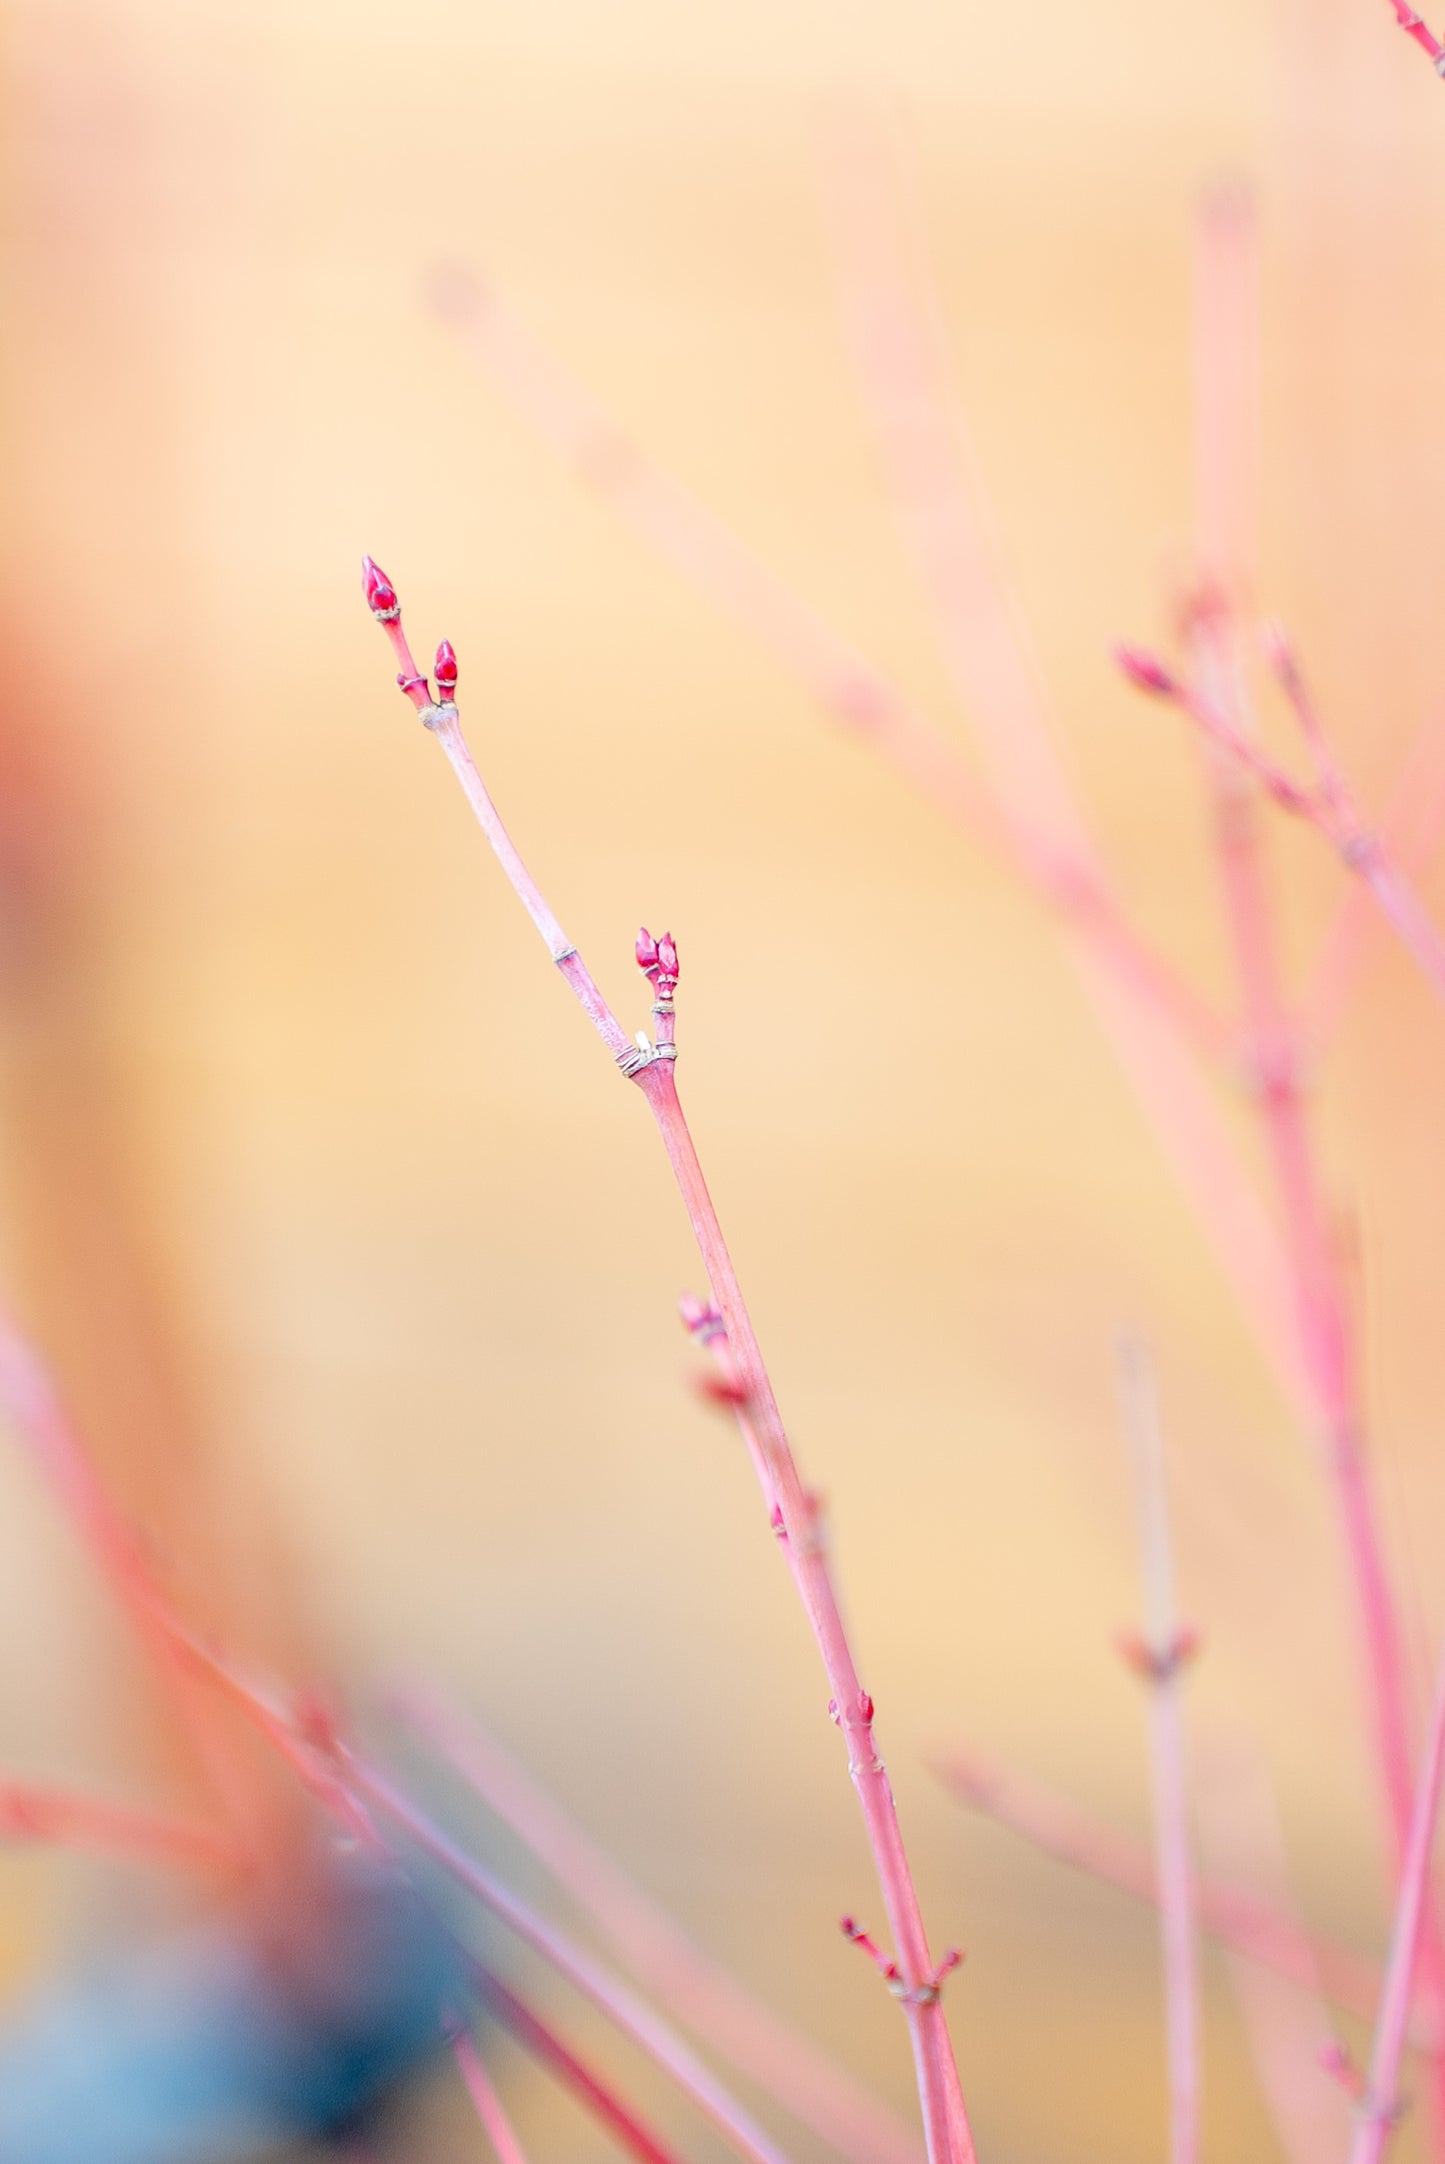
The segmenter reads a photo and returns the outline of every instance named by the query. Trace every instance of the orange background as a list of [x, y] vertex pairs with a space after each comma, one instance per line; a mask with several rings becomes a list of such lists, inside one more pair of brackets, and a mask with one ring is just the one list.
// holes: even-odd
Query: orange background
[[[966, 2090], [989, 2164], [1139, 2164], [1163, 2151], [1164, 2093], [1152, 1923], [952, 1806], [923, 1770], [928, 1752], [964, 1742], [1075, 1793], [1122, 1829], [1148, 1831], [1141, 1703], [1110, 1649], [1139, 1596], [1110, 1346], [1125, 1321], [1155, 1341], [1174, 1459], [1182, 1597], [1209, 1640], [1190, 1700], [1199, 1761], [1248, 1744], [1272, 1771], [1306, 1914], [1365, 1949], [1383, 1945], [1386, 1893], [1333, 1521], [1314, 1465], [1132, 1106], [1039, 908], [814, 711], [771, 661], [556, 469], [423, 303], [438, 262], [476, 266], [643, 441], [960, 738], [927, 616], [894, 531], [840, 329], [817, 156], [821, 116], [861, 91], [889, 103], [911, 144], [963, 400], [1075, 773], [1137, 918], [1223, 1001], [1230, 986], [1194, 745], [1114, 680], [1110, 640], [1160, 634], [1189, 542], [1189, 232], [1199, 188], [1224, 174], [1255, 185], [1264, 240], [1259, 594], [1291, 623], [1365, 801], [1379, 806], [1438, 690], [1441, 509], [1441, 90], [1377, 0], [974, 10], [531, 0], [527, 6], [13, 4], [8, 10], [5, 1034], [2, 1249], [17, 1298], [179, 1587], [288, 1672], [420, 1669], [451, 1682], [727, 1963], [906, 2106], [902, 2025], [834, 1920], [878, 1908], [820, 1677], [730, 1430], [694, 1400], [673, 1303], [698, 1273], [655, 1138], [565, 997], [403, 701], [357, 589], [363, 547], [397, 580], [420, 648], [454, 639], [472, 745], [552, 902], [630, 1027], [648, 1018], [629, 950], [639, 920], [679, 936], [681, 1083], [803, 1462], [830, 1497], [839, 1566], [936, 1939], [969, 1949], [950, 1995]], [[1383, 955], [1318, 1081], [1325, 1166], [1358, 1261], [1383, 1516], [1428, 1663], [1445, 1508], [1436, 1429], [1443, 1021], [1403, 958]], [[27, 1471], [0, 1464], [5, 1763], [117, 1793], [163, 1795], [169, 1772], [108, 1610]], [[138, 1894], [71, 1862], [6, 1859], [7, 1962], [18, 1983]], [[1272, 2154], [1222, 1970], [1206, 1957], [1208, 2155]], [[1269, 827], [1290, 959], [1301, 973], [1343, 881], [1314, 838]], [[537, 2158], [604, 2153], [520, 2063], [500, 2058], [509, 2098]], [[395, 2153], [468, 2140], [445, 2084]]]

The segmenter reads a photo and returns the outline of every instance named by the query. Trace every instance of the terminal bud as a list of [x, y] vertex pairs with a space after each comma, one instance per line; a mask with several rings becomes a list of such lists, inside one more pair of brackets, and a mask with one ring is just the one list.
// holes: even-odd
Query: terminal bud
[[395, 620], [399, 613], [399, 605], [396, 593], [389, 580], [376, 563], [368, 555], [363, 557], [363, 588], [368, 607], [380, 622]]

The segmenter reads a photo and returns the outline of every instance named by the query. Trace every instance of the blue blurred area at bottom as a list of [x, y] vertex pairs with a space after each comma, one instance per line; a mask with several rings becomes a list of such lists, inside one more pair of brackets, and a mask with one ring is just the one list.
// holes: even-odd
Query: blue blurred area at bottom
[[339, 2134], [356, 2125], [440, 2045], [443, 2009], [464, 2003], [465, 1977], [452, 1941], [403, 1880], [374, 1865], [352, 1861], [305, 1875], [261, 1918], [239, 1918], [107, 1962], [61, 1986], [0, 2034], [0, 2164], [241, 2164], [286, 2142]]

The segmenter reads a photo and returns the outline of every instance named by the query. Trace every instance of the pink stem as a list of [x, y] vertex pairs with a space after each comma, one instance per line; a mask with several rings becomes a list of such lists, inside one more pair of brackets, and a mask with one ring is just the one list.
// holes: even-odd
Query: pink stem
[[1398, 1891], [1388, 1959], [1376, 2023], [1365, 2098], [1348, 2164], [1379, 2164], [1399, 2113], [1398, 2072], [1406, 2035], [1413, 1981], [1427, 1915], [1430, 1856], [1435, 1832], [1445, 1754], [1445, 1653], [1442, 1649], [1424, 1753], [1413, 1805]]
[[487, 1731], [445, 1705], [436, 1691], [414, 1686], [387, 1694], [389, 1707], [410, 1729], [437, 1750], [572, 1894], [643, 1988], [735, 2066], [774, 2095], [854, 2164], [915, 2164], [918, 2150], [907, 2129], [878, 2100], [781, 2018], [759, 2004], [686, 1937]]
[[448, 2040], [457, 2066], [482, 2125], [487, 2134], [499, 2164], [529, 2164], [525, 2153], [508, 2119], [471, 2035], [458, 2027], [451, 2027]]
[[[1107, 893], [1107, 876], [1054, 743], [1014, 598], [1004, 584], [975, 455], [949, 383], [938, 300], [927, 279], [921, 248], [911, 247], [897, 164], [870, 130], [857, 129], [837, 167], [838, 218], [860, 376], [902, 524], [933, 602], [950, 672], [991, 776], [995, 800], [1006, 823], [1037, 828], [1092, 893]], [[1302, 1382], [1288, 1328], [1288, 1296], [1276, 1238], [1238, 1161], [1237, 1153], [1176, 1032], [1159, 1026], [1166, 1010], [1145, 982], [1073, 919], [1064, 925], [1071, 958], [1126, 1076], [1229, 1275], [1263, 1347], [1297, 1400]], [[1244, 483], [1234, 481], [1217, 516], [1232, 516]]]
[[[1073, 1804], [974, 1757], [935, 1761], [934, 1773], [960, 1802], [992, 1819], [1045, 1853], [1134, 1898], [1157, 1905], [1158, 1889], [1154, 1862], [1145, 1847], [1102, 1826]], [[1308, 1990], [1320, 1983], [1335, 2003], [1361, 2016], [1372, 2013], [1378, 1998], [1379, 1967], [1340, 1946], [1313, 1938], [1293, 1919], [1254, 1893], [1215, 1878], [1205, 1878], [1195, 1887], [1200, 1930], [1222, 1945]]]
[[171, 1863], [206, 1866], [233, 1864], [238, 1860], [235, 1840], [219, 1830], [168, 1819], [151, 1813], [38, 1784], [0, 1778], [0, 1842], [40, 1841], [112, 1855], [146, 1854]]
[[931, 2164], [947, 2159], [966, 2164], [974, 2153], [932, 1959], [897, 1819], [891, 1784], [873, 1738], [873, 1702], [859, 1680], [824, 1554], [815, 1536], [814, 1508], [799, 1476], [758, 1343], [682, 1109], [671, 1065], [657, 1064], [640, 1077], [674, 1171], [715, 1301], [727, 1327], [728, 1345], [741, 1377], [766, 1473], [764, 1501], [775, 1500], [793, 1567], [828, 1679], [832, 1713], [847, 1746], [849, 1769], [861, 1805], [896, 1952]]
[[1391, 0], [1397, 23], [1421, 48], [1430, 57], [1438, 73], [1445, 75], [1445, 48], [1428, 28], [1419, 15], [1405, 0]]
[[146, 1559], [137, 1536], [114, 1505], [70, 1419], [38, 1350], [23, 1336], [10, 1309], [0, 1301], [0, 1405], [126, 1615], [172, 1709], [191, 1740], [197, 1759], [229, 1816], [238, 1847], [251, 1843], [254, 1833], [246, 1788], [227, 1738], [216, 1726], [215, 1709], [195, 1687], [192, 1671], [179, 1644], [174, 1614]]
[[338, 1761], [353, 1793], [375, 1807], [435, 1863], [503, 1921], [652, 2058], [697, 2104], [736, 2153], [754, 2164], [787, 2164], [783, 2154], [668, 2024], [593, 1959], [535, 1913], [492, 1874], [465, 1853], [381, 1773], [338, 1744]]
[[[1336, 1033], [1350, 997], [1389, 928], [1364, 881], [1349, 882], [1321, 941], [1305, 987], [1296, 1003], [1298, 1034], [1316, 1056], [1325, 1050]], [[1382, 827], [1390, 853], [1416, 875], [1425, 869], [1435, 854], [1445, 822], [1445, 740], [1440, 715], [1432, 714], [1419, 732], [1407, 756]]]
[[1445, 941], [1409, 880], [1393, 860], [1381, 839], [1362, 823], [1347, 792], [1334, 799], [1326, 789], [1312, 791], [1300, 785], [1235, 727], [1228, 717], [1199, 690], [1173, 681], [1161, 672], [1157, 681], [1144, 682], [1139, 654], [1125, 648], [1120, 658], [1135, 682], [1170, 698], [1192, 719], [1208, 739], [1254, 776], [1281, 807], [1302, 817], [1322, 835], [1349, 869], [1363, 880], [1437, 997], [1445, 1003]]
[[1170, 2153], [1172, 2164], [1197, 2164], [1199, 2147], [1200, 2059], [1194, 1876], [1189, 1840], [1182, 1689], [1185, 1649], [1176, 1608], [1161, 1428], [1153, 1368], [1140, 1344], [1126, 1344], [1120, 1354], [1124, 1423], [1135, 1471], [1145, 1587], [1143, 1649], [1147, 1658], [1151, 1774], [1154, 1798], [1155, 1864], [1164, 1976], [1170, 2107]]
[[[727, 1335], [756, 1434], [766, 1504], [778, 1512], [795, 1576], [831, 1688], [831, 1712], [843, 1735], [897, 1952], [901, 2002], [909, 2029], [930, 2164], [972, 2164], [974, 2153], [942, 2002], [898, 1823], [890, 1782], [873, 1740], [873, 1701], [861, 1686], [824, 1558], [813, 1537], [813, 1507], [801, 1481], [746, 1305], [677, 1095], [673, 1060], [647, 1048], [636, 1054], [553, 916], [512, 844], [466, 746], [454, 704], [429, 704], [411, 665], [390, 586], [383, 623], [403, 665], [402, 683], [444, 751], [489, 842], [579, 1001], [611, 1052], [645, 1095], [658, 1125]], [[368, 561], [368, 580], [380, 578]]]
[[[1267, 2106], [1289, 2164], [1312, 2164], [1345, 2150], [1346, 2102], [1337, 2081], [1326, 2078], [1322, 2061], [1334, 2045], [1335, 2029], [1324, 2001], [1323, 1978], [1317, 1973], [1308, 1984], [1287, 1983], [1232, 1950], [1226, 1959], [1230, 1980]], [[1255, 1892], [1289, 1920], [1306, 1950], [1309, 1944], [1293, 1905], [1280, 1828], [1269, 1783], [1253, 1758], [1232, 1752], [1196, 1790], [1196, 1812], [1204, 1851], [1212, 1867]]]
[[[1300, 1078], [1300, 1050], [1285, 999], [1252, 804], [1243, 792], [1236, 766], [1219, 756], [1212, 763], [1216, 840], [1253, 1069], [1254, 1095], [1278, 1195], [1294, 1288], [1295, 1332], [1313, 1401], [1313, 1417], [1327, 1440], [1327, 1469], [1342, 1531], [1362, 1655], [1371, 1742], [1396, 1857], [1403, 1850], [1412, 1790], [1406, 1678], [1396, 1606], [1380, 1541], [1364, 1449], [1356, 1361], [1348, 1310], [1333, 1254]], [[1277, 774], [1248, 729], [1230, 640], [1227, 608], [1219, 595], [1204, 595], [1193, 628], [1196, 687], [1183, 694], [1192, 711], [1207, 712], [1219, 726], [1208, 732], [1221, 753], [1260, 771]], [[1321, 820], [1351, 819], [1348, 796], [1289, 651], [1276, 633], [1273, 655], [1316, 765], [1320, 793], [1307, 800]], [[1445, 2059], [1433, 2065], [1432, 2132], [1435, 2157], [1445, 2157]], [[1445, 1953], [1432, 1921], [1427, 1953], [1433, 1989], [1445, 1992]], [[1274, 792], [1293, 787], [1277, 775]], [[1206, 437], [1219, 432], [1206, 421], [1200, 424]]]
[[524, 2048], [546, 2068], [619, 2143], [638, 2164], [683, 2164], [681, 2160], [630, 2108], [540, 2017], [507, 1986], [476, 1963], [472, 1966], [472, 1983], [479, 2000]]
[[[0, 1397], [59, 1489], [67, 1514], [78, 1521], [165, 1669], [183, 1679], [202, 1675], [236, 1705], [358, 1843], [371, 1852], [381, 1847], [370, 1819], [338, 1776], [335, 1762], [342, 1754], [339, 1738], [310, 1738], [272, 1694], [241, 1675], [221, 1654], [194, 1634], [160, 1589], [62, 1415], [38, 1359], [0, 1312]], [[522, 1931], [524, 1910], [456, 1850], [377, 1776], [392, 1812], [422, 1846], [428, 1842], [481, 1898], [483, 1882], [498, 1897], [494, 1904]], [[751, 2123], [733, 2109], [723, 2090], [680, 2043], [660, 2061], [716, 2116], [735, 2117], [740, 2131]], [[614, 2016], [626, 2001], [638, 2042], [655, 2032], [660, 2040], [670, 2036], [664, 2026], [581, 1955], [567, 1972], [580, 1982], [583, 1971], [610, 2000]], [[578, 2062], [571, 2062], [573, 2084], [591, 2092], [593, 2104], [615, 2110], [618, 2128], [634, 2124]], [[632, 2151], [647, 2164], [676, 2164], [675, 2158], [639, 2131]], [[762, 2137], [743, 2152], [757, 2164], [786, 2164], [780, 2153]], [[536, 1921], [533, 1943], [561, 1949], [562, 1943]], [[681, 2069], [697, 2068], [702, 2091]], [[347, 1763], [359, 1785], [360, 1768], [347, 1756]], [[92, 1825], [101, 1806], [87, 1812]]]

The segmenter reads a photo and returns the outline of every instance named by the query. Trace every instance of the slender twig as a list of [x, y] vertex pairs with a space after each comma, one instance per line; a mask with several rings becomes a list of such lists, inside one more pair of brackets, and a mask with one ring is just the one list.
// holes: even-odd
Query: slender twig
[[111, 1855], [140, 1855], [182, 1865], [234, 1865], [239, 1859], [234, 1837], [221, 1830], [82, 1795], [47, 1785], [0, 1777], [0, 1843], [40, 1842]]
[[1445, 45], [1431, 32], [1418, 13], [1408, 4], [1408, 0], [1390, 0], [1397, 23], [1420, 47], [1431, 60], [1438, 74], [1445, 78]]
[[426, 1856], [516, 1933], [665, 2071], [713, 2123], [736, 2154], [754, 2164], [786, 2164], [786, 2156], [670, 2026], [608, 1970], [541, 1917], [488, 1870], [469, 1856], [385, 1775], [337, 1741], [335, 1754], [351, 1792], [401, 1831]]
[[[834, 167], [833, 189], [845, 288], [862, 392], [875, 427], [897, 512], [930, 598], [950, 674], [990, 775], [1000, 817], [1038, 824], [1091, 888], [1108, 891], [1107, 875], [1055, 741], [1018, 603], [1005, 581], [978, 465], [948, 367], [940, 302], [911, 229], [899, 147], [868, 126], [854, 126]], [[1196, 1068], [1175, 1036], [1158, 1028], [1161, 1009], [1142, 983], [1123, 974], [1068, 921], [1062, 927], [1072, 961], [1116, 1055], [1272, 1361], [1297, 1400], [1300, 1382], [1279, 1245]], [[1218, 516], [1231, 518], [1243, 485], [1229, 481]]]
[[1316, 740], [1317, 773], [1313, 784], [1297, 780], [1240, 729], [1202, 689], [1173, 675], [1153, 656], [1137, 647], [1122, 646], [1115, 651], [1122, 670], [1135, 687], [1163, 698], [1188, 716], [1210, 742], [1253, 776], [1273, 802], [1317, 829], [1351, 872], [1362, 879], [1438, 998], [1445, 1002], [1445, 941], [1414, 888], [1379, 837], [1362, 819], [1346, 780], [1318, 734], [1318, 721], [1293, 657], [1276, 647], [1276, 669], [1303, 728]]
[[254, 1856], [258, 1834], [251, 1781], [217, 1722], [217, 1711], [208, 1693], [195, 1688], [195, 1667], [183, 1643], [186, 1635], [149, 1562], [140, 1539], [115, 1506], [99, 1477], [39, 1351], [25, 1336], [7, 1304], [0, 1299], [0, 1411], [42, 1475], [134, 1631], [156, 1679], [229, 1818], [237, 1848]]
[[895, 1944], [901, 1980], [899, 1999], [908, 2022], [930, 2164], [968, 2164], [974, 2153], [948, 2031], [887, 1773], [873, 1740], [874, 1702], [861, 1684], [824, 1559], [811, 1538], [813, 1507], [798, 1471], [761, 1351], [676, 1089], [673, 1030], [676, 954], [669, 939], [639, 935], [637, 958], [656, 993], [657, 1042], [642, 1033], [630, 1044], [513, 846], [467, 748], [455, 705], [456, 664], [448, 646], [438, 654], [438, 699], [433, 702], [404, 637], [395, 590], [368, 557], [364, 567], [365, 598], [386, 630], [400, 665], [399, 684], [435, 735], [499, 861], [556, 963], [620, 1068], [639, 1087], [657, 1123], [728, 1339], [730, 1353], [755, 1426], [765, 1503], [775, 1511], [832, 1692], [830, 1711], [843, 1735]]
[[480, 2004], [506, 2028], [516, 2041], [565, 2088], [638, 2164], [681, 2164], [681, 2159], [633, 2110], [601, 2076], [505, 1983], [475, 1962], [470, 1969], [473, 1990]]
[[[1311, 1979], [1289, 1983], [1231, 1949], [1226, 1954], [1226, 1968], [1266, 2104], [1289, 2164], [1313, 2164], [1344, 2152], [1348, 2122], [1345, 2099], [1338, 2082], [1324, 2077], [1339, 2048], [1319, 1968]], [[1290, 1921], [1307, 1956], [1310, 1944], [1295, 1909], [1278, 1816], [1268, 1777], [1252, 1755], [1234, 1748], [1195, 1784], [1195, 1816], [1202, 1848], [1211, 1868], [1257, 1895]]]
[[462, 1714], [427, 1685], [411, 1684], [388, 1691], [387, 1707], [409, 1730], [437, 1750], [573, 1896], [638, 1983], [715, 2051], [774, 2095], [802, 2121], [857, 2164], [914, 2164], [919, 2150], [908, 2129], [852, 2076], [769, 2008], [761, 2005], [687, 1937], [661, 1908], [648, 1898], [474, 1716]]
[[[1205, 198], [1196, 226], [1194, 419], [1198, 588], [1185, 615], [1191, 668], [1188, 698], [1220, 721], [1225, 737], [1206, 731], [1216, 846], [1251, 1069], [1252, 1095], [1274, 1180], [1294, 1292], [1296, 1334], [1326, 1446], [1325, 1465], [1341, 1527], [1362, 1661], [1371, 1743], [1396, 1860], [1404, 1853], [1412, 1791], [1407, 1681], [1397, 1606], [1377, 1522], [1352, 1321], [1334, 1249], [1305, 1095], [1302, 1048], [1285, 993], [1260, 836], [1241, 766], [1271, 774], [1271, 792], [1290, 802], [1292, 786], [1259, 749], [1235, 639], [1235, 598], [1250, 580], [1257, 357], [1255, 222], [1247, 196], [1230, 189]], [[1315, 768], [1314, 815], [1342, 831], [1360, 831], [1349, 794], [1288, 644], [1273, 626], [1265, 646]], [[1436, 2062], [1431, 2117], [1436, 2164], [1445, 2160], [1445, 2062]], [[1445, 1992], [1445, 1952], [1432, 1917], [1427, 1926], [1426, 1962], [1437, 1999]]]
[[[1390, 934], [1388, 923], [1363, 880], [1346, 884], [1317, 948], [1295, 1006], [1298, 1036], [1314, 1058], [1320, 1057], [1336, 1035], [1354, 991]], [[1402, 765], [1380, 828], [1388, 850], [1414, 880], [1428, 870], [1445, 832], [1445, 717], [1432, 711], [1416, 735]]]
[[453, 2018], [446, 2022], [447, 2039], [460, 2075], [496, 2156], [497, 2164], [528, 2164], [528, 2160], [502, 2105], [501, 2100], [488, 2074], [471, 2034]]
[[1162, 1434], [1154, 1369], [1143, 1344], [1130, 1340], [1120, 1345], [1119, 1358], [1123, 1422], [1136, 1484], [1144, 1589], [1142, 1638], [1134, 1641], [1129, 1654], [1148, 1685], [1150, 1759], [1154, 1802], [1155, 1862], [1163, 1966], [1170, 2107], [1170, 2153], [1172, 2164], [1196, 2164], [1199, 2149], [1200, 2059], [1194, 1872], [1189, 1839], [1182, 1677], [1194, 1641], [1180, 1626], [1176, 1604]]
[[[1145, 1845], [1097, 1822], [1076, 1804], [975, 1756], [952, 1755], [934, 1760], [931, 1769], [956, 1800], [1020, 1837], [1038, 1850], [1137, 1900], [1157, 1906], [1158, 1892], [1153, 1856]], [[1339, 1945], [1314, 1936], [1255, 1892], [1215, 1876], [1201, 1878], [1196, 1886], [1198, 1927], [1214, 1941], [1308, 1990], [1319, 1984], [1334, 2004], [1368, 2019], [1378, 2001], [1379, 1966]]]
[[1406, 2036], [1412, 1990], [1428, 1904], [1430, 1854], [1434, 1839], [1445, 1756], [1445, 1654], [1442, 1650], [1400, 1879], [1388, 1957], [1375, 2028], [1367, 2080], [1349, 2164], [1379, 2164], [1399, 2114], [1398, 2073]]

